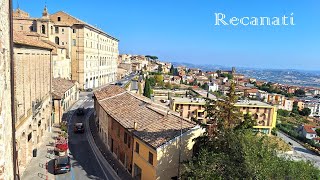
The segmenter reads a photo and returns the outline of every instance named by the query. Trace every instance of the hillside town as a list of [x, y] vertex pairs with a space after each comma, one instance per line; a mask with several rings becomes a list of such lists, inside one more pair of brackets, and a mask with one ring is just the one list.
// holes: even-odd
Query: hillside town
[[[183, 66], [175, 66], [168, 60], [161, 60], [155, 55], [119, 54], [120, 40], [101, 29], [63, 11], [51, 13], [45, 5], [41, 17], [31, 17], [29, 13], [19, 8], [12, 10], [9, 6], [9, 1], [0, 1], [0, 38], [0, 180], [27, 179], [140, 179], [144, 180], [159, 179], [186, 179], [188, 175], [197, 179], [196, 172], [191, 165], [185, 163], [196, 163], [197, 157], [203, 155], [196, 150], [206, 147], [194, 139], [208, 137], [210, 142], [223, 130], [243, 127], [243, 121], [253, 123], [244, 127], [254, 133], [257, 139], [263, 137], [268, 138], [267, 144], [274, 140], [279, 148], [274, 158], [288, 157], [293, 162], [303, 162], [306, 167], [320, 169], [320, 88], [305, 87], [258, 80], [238, 73], [236, 67], [228, 70], [222, 69], [213, 69], [209, 71]], [[234, 124], [219, 124], [225, 112], [234, 115]]]

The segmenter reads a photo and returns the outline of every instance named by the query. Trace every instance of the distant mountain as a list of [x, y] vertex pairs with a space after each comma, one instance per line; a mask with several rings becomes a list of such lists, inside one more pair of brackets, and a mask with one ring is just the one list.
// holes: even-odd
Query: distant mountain
[[[292, 70], [294, 69], [266, 69], [252, 68], [240, 67], [236, 67], [237, 72], [243, 74], [247, 77], [250, 77], [265, 81], [278, 83], [292, 85], [301, 86], [320, 87], [320, 71]], [[214, 65], [210, 64], [200, 65], [188, 63], [180, 62], [173, 62], [171, 63], [175, 66], [185, 66], [189, 68], [199, 68], [204, 71], [215, 71], [220, 69], [223, 70], [231, 70], [232, 67], [225, 66], [219, 65]]]

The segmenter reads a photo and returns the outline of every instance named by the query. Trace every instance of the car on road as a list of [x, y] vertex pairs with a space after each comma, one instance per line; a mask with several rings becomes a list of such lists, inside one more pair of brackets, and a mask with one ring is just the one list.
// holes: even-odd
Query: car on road
[[82, 107], [80, 108], [78, 108], [77, 111], [77, 115], [80, 116], [84, 115], [85, 113], [84, 112], [84, 108]]
[[74, 133], [84, 133], [84, 127], [83, 123], [76, 123], [74, 126]]
[[94, 90], [91, 88], [86, 89], [87, 92], [92, 92]]
[[292, 146], [293, 144], [291, 142], [287, 143]]
[[124, 83], [118, 82], [114, 85], [122, 86], [123, 84]]
[[54, 172], [52, 173], [56, 174], [60, 174], [69, 172], [71, 170], [70, 157], [68, 156], [61, 156], [63, 157], [58, 157], [54, 159]]

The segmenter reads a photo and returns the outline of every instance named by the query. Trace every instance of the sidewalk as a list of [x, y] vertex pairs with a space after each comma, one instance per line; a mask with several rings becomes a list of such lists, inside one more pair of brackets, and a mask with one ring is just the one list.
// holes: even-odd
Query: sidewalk
[[[23, 173], [20, 179], [24, 180], [35, 179], [39, 179], [54, 180], [55, 178], [53, 174], [52, 175], [53, 169], [53, 163], [54, 155], [52, 149], [53, 151], [54, 146], [55, 138], [58, 134], [59, 130], [60, 129], [56, 127], [52, 127], [52, 132], [48, 132], [42, 137], [42, 141], [41, 142], [37, 147], [37, 156], [32, 158], [30, 162]], [[46, 166], [48, 163], [48, 171], [46, 167]]]
[[89, 119], [89, 123], [90, 129], [94, 139], [94, 141], [97, 146], [98, 147], [105, 158], [110, 165], [115, 171], [121, 180], [122, 179], [128, 180], [133, 179], [131, 175], [128, 172], [120, 163], [111, 153], [105, 146], [104, 144], [99, 137], [98, 134], [96, 126], [94, 122], [94, 116], [92, 113], [92, 115]]

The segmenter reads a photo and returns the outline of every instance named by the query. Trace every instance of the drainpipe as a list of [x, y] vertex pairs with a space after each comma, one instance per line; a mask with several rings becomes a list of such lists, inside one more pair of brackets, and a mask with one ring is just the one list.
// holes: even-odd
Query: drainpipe
[[9, 19], [10, 29], [9, 27], [10, 33], [10, 77], [11, 99], [11, 103], [12, 123], [12, 139], [13, 161], [13, 177], [15, 180], [20, 179], [19, 174], [17, 171], [17, 162], [18, 164], [17, 157], [16, 146], [15, 127], [15, 114], [14, 116], [15, 108], [15, 103], [14, 78], [14, 66], [13, 47], [13, 24], [12, 5], [12, 0], [9, 0]]

